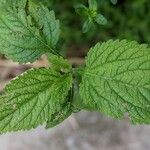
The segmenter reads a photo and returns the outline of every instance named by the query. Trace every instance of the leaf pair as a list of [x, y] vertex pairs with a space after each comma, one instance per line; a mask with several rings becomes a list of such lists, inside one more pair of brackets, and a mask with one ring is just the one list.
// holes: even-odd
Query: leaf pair
[[[59, 22], [55, 18], [54, 12], [49, 10], [40, 3], [38, 3], [34, 0], [5, 0], [0, 2], [0, 51], [12, 59], [21, 63], [31, 62], [35, 60], [45, 53], [48, 53], [48, 57], [51, 64], [49, 68], [42, 68], [30, 70], [11, 81], [11, 83], [7, 85], [4, 91], [0, 96], [0, 133], [4, 133], [10, 131], [27, 130], [44, 124], [47, 128], [55, 126], [69, 116], [75, 111], [80, 109], [95, 110], [102, 112], [107, 115], [120, 119], [127, 113], [134, 124], [150, 124], [150, 49], [144, 44], [139, 44], [136, 42], [129, 42], [125, 40], [117, 41], [110, 40], [101, 44], [99, 43], [90, 50], [86, 59], [86, 64], [85, 68], [79, 69], [73, 69], [67, 60], [55, 55], [56, 53], [53, 49], [58, 41], [59, 33]], [[96, 19], [97, 17], [97, 2], [89, 0], [90, 17]], [[77, 79], [81, 77], [81, 81]], [[81, 82], [79, 87], [79, 81]]]
[[82, 16], [85, 16], [87, 18], [83, 25], [82, 31], [84, 32], [82, 33], [85, 33], [89, 31], [90, 31], [90, 29], [94, 28], [95, 23], [100, 24], [98, 25], [103, 25], [107, 24], [107, 20], [103, 15], [98, 13], [98, 8], [97, 1], [95, 0], [89, 0], [88, 3], [89, 4], [89, 8], [85, 7], [87, 6], [81, 5], [81, 4], [76, 6], [75, 9], [78, 14]]
[[[30, 70], [17, 78], [7, 85], [3, 93], [0, 97], [0, 132], [2, 133], [12, 131], [24, 130], [34, 128], [41, 124], [41, 125], [45, 124], [47, 128], [54, 126], [61, 122], [75, 111], [79, 109], [94, 110], [102, 112], [107, 115], [119, 119], [123, 118], [127, 112], [133, 124], [150, 124], [150, 53], [150, 49], [144, 44], [139, 44], [136, 42], [129, 42], [125, 40], [119, 41], [110, 40], [101, 44], [99, 43], [89, 51], [86, 61], [86, 67], [73, 73], [71, 66], [67, 61], [60, 57], [50, 55], [51, 68], [42, 68]], [[82, 79], [78, 93], [78, 84], [74, 74], [79, 74]]]
[[48, 8], [47, 8], [40, 3], [38, 3], [34, 0], [5, 0], [1, 2], [0, 7], [0, 52], [4, 54], [9, 58], [20, 63], [23, 63], [32, 62], [39, 58], [42, 54], [47, 53], [51, 53], [56, 54], [56, 51], [53, 50], [58, 40], [60, 31], [59, 26], [59, 21], [55, 19], [55, 15], [53, 11], [49, 11]]

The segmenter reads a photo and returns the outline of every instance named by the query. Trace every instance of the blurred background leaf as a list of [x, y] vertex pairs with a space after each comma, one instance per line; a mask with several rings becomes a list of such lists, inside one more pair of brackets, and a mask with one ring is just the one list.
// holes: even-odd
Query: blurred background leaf
[[102, 14], [98, 14], [95, 19], [96, 22], [101, 25], [106, 25], [107, 24], [107, 20]]
[[118, 0], [110, 0], [114, 5], [117, 4]]
[[85, 33], [88, 32], [94, 28], [93, 25], [94, 27], [94, 25], [91, 18], [89, 18], [84, 22], [82, 30], [84, 34]]
[[89, 7], [91, 10], [95, 10], [96, 11], [98, 7], [97, 6], [97, 0], [88, 0], [89, 6]]

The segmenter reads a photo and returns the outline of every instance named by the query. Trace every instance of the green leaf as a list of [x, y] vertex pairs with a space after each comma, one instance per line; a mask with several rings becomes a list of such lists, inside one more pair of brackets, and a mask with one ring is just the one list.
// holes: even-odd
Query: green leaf
[[67, 61], [69, 60], [64, 59], [62, 56], [50, 55], [49, 54], [48, 60], [49, 58], [50, 66], [56, 71], [57, 71], [65, 73], [69, 72], [72, 68], [71, 64]]
[[110, 0], [112, 4], [116, 5], [118, 1], [119, 0]]
[[91, 18], [88, 18], [84, 23], [82, 29], [83, 33], [85, 33], [89, 31], [90, 31], [90, 28], [91, 30], [94, 26], [94, 24]]
[[63, 109], [53, 115], [52, 119], [47, 122], [46, 128], [51, 128], [57, 125], [62, 122], [72, 114], [71, 106], [72, 108], [71, 104], [67, 104], [69, 105], [65, 105], [64, 107], [61, 108]]
[[48, 45], [49, 45], [53, 48], [54, 48], [58, 41], [60, 33], [60, 27], [59, 20], [56, 20], [54, 11], [49, 11], [49, 9], [44, 6], [40, 3], [34, 4], [36, 3], [31, 1], [33, 0], [29, 1], [29, 11], [31, 14], [34, 19], [35, 17], [36, 22], [38, 23], [41, 28], [43, 28], [43, 35], [46, 40]]
[[77, 5], [76, 4], [75, 9], [76, 13], [83, 16], [88, 16], [88, 8], [81, 4]]
[[[39, 58], [42, 54], [47, 53], [51, 53], [56, 54], [56, 53], [53, 49], [54, 46], [58, 40], [59, 34], [59, 22], [55, 19], [54, 12], [49, 10], [41, 4], [35, 4], [34, 5], [33, 0], [27, 1], [29, 0], [5, 0], [7, 1], [2, 1], [0, 7], [0, 52], [6, 55], [7, 57], [12, 59], [17, 62], [22, 63], [32, 62]], [[37, 10], [37, 16], [33, 13]], [[32, 6], [32, 9], [28, 9], [31, 8]]]
[[110, 40], [101, 44], [99, 43], [94, 47], [90, 51], [86, 59], [86, 65], [84, 73], [82, 78], [82, 82], [80, 86], [80, 93], [84, 102], [85, 108], [88, 109], [97, 110], [115, 118], [119, 118], [119, 119], [123, 118], [126, 113], [128, 114], [130, 118], [132, 123], [136, 124], [137, 123], [141, 124], [145, 123], [146, 124], [150, 124], [150, 48], [148, 48], [146, 44], [141, 44], [141, 45], [136, 42], [129, 42], [125, 40], [120, 41], [118, 40], [114, 41]]
[[96, 0], [88, 0], [89, 5], [89, 9], [95, 11], [98, 9], [97, 2]]
[[55, 125], [63, 120], [71, 114], [71, 106], [70, 102], [71, 100], [68, 96], [70, 90], [72, 85], [72, 74], [64, 74], [62, 75], [54, 70], [43, 68], [38, 69], [30, 70], [16, 79], [11, 81], [11, 83], [7, 85], [4, 92], [0, 97], [0, 133], [3, 133], [11, 131], [25, 130], [35, 128], [39, 125], [42, 125], [47, 122], [46, 126], [49, 127]]
[[107, 24], [107, 20], [102, 14], [98, 14], [95, 19], [96, 22], [100, 25], [106, 25]]

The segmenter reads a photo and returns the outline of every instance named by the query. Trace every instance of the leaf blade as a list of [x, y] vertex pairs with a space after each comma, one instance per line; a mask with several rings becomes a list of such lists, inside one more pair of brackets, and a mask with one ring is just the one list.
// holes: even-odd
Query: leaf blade
[[89, 107], [89, 108], [98, 110], [106, 114], [115, 118], [119, 118], [120, 119], [124, 117], [125, 113], [128, 113], [132, 123], [141, 123], [139, 124], [145, 123], [150, 124], [150, 119], [149, 115], [150, 113], [149, 109], [150, 99], [150, 50], [145, 44], [141, 45], [136, 42], [129, 42], [125, 40], [120, 41], [118, 40], [115, 41], [111, 40], [102, 44], [98, 44], [93, 48], [91, 49], [86, 60], [87, 67], [86, 67], [81, 84], [80, 93], [83, 99], [84, 99], [85, 107]]
[[50, 55], [49, 55], [48, 59], [50, 63], [50, 67], [56, 71], [66, 73], [71, 71], [72, 70], [72, 66], [71, 65], [68, 61], [68, 60], [63, 58], [62, 56]]
[[[10, 84], [6, 86], [5, 91], [0, 97], [0, 133], [3, 133], [13, 131], [24, 130], [28, 130], [32, 128], [36, 128], [38, 125], [42, 125], [47, 122], [50, 124], [54, 122], [56, 118], [57, 113], [58, 121], [59, 124], [59, 115], [61, 119], [63, 116], [63, 110], [65, 113], [66, 111], [70, 112], [69, 115], [71, 114], [71, 109], [68, 98], [67, 100], [68, 93], [72, 85], [72, 76], [70, 75], [62, 75], [50, 69], [42, 68], [38, 69], [30, 70], [26, 73], [15, 80], [13, 80]], [[60, 115], [58, 112], [62, 112]], [[64, 118], [65, 120], [65, 115]]]
[[[0, 17], [0, 40], [1, 38], [0, 47], [0, 52], [4, 54], [9, 58], [20, 63], [23, 63], [32, 62], [39, 58], [41, 55], [47, 52], [56, 54], [56, 52], [52, 49], [52, 45], [49, 44], [44, 38], [44, 34], [45, 34], [42, 30], [41, 25], [35, 22], [35, 18], [33, 18], [28, 10], [28, 1], [26, 0], [20, 0], [22, 1], [17, 0], [13, 1], [9, 0], [5, 0], [7, 1], [2, 2], [1, 6]], [[42, 31], [42, 36], [41, 34]]]
[[55, 48], [56, 45], [58, 41], [60, 33], [60, 25], [59, 20], [56, 20], [54, 11], [49, 11], [49, 9], [45, 7], [45, 6], [40, 3], [38, 4], [33, 3], [35, 2], [30, 1], [29, 4], [29, 12], [31, 13], [31, 17], [32, 15], [38, 23], [43, 29], [43, 35], [46, 40], [48, 44], [49, 45], [53, 48]]

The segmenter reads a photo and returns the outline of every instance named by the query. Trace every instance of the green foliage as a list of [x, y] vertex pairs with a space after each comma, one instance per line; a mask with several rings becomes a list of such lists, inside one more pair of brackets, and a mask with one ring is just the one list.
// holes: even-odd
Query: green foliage
[[47, 43], [50, 47], [54, 48], [57, 43], [59, 38], [60, 30], [59, 21], [55, 19], [55, 15], [54, 11], [49, 11], [49, 9], [41, 4], [41, 2], [39, 5], [35, 4], [36, 3], [31, 1], [33, 0], [30, 0], [28, 6], [29, 4], [29, 11], [41, 30], [42, 30], [43, 34], [44, 37]]
[[24, 130], [34, 128], [41, 124], [42, 125], [45, 123], [47, 127], [53, 126], [62, 121], [71, 114], [71, 109], [70, 100], [68, 96], [70, 89], [72, 85], [72, 75], [70, 74], [61, 75], [61, 74], [51, 69], [42, 68], [38, 69], [30, 70], [24, 74], [11, 81], [11, 83], [7, 85], [3, 94], [0, 98], [0, 133], [4, 133], [9, 131], [13, 131]]
[[97, 11], [98, 7], [97, 2], [97, 0], [88, 0], [89, 5], [89, 9], [93, 11]]
[[72, 68], [68, 61], [62, 57], [61, 56], [53, 55], [50, 54], [48, 57], [50, 64], [50, 65], [55, 71], [62, 72], [66, 73], [70, 71]]
[[107, 20], [103, 15], [99, 14], [98, 14], [95, 19], [96, 22], [101, 25], [106, 25], [107, 24]]
[[83, 33], [85, 33], [93, 29], [94, 28], [94, 24], [91, 18], [88, 18], [84, 23], [82, 29]]
[[56, 44], [58, 40], [59, 34], [59, 24], [58, 20], [55, 20], [55, 16], [53, 11], [49, 11], [47, 8], [40, 4], [38, 5], [32, 2], [33, 1], [21, 0], [6, 0], [1, 3], [0, 8], [0, 37], [1, 41], [0, 44], [0, 52], [6, 55], [7, 57], [12, 59], [21, 63], [33, 62], [43, 54], [47, 52], [56, 54], [56, 52], [52, 49]]
[[88, 16], [88, 8], [85, 6], [81, 4], [79, 4], [75, 6], [75, 10], [77, 14], [84, 16]]
[[[80, 29], [80, 23], [78, 20], [79, 16], [75, 14], [75, 9], [78, 14], [84, 17], [83, 26], [83, 32], [86, 32], [85, 37], [96, 33], [103, 40], [109, 37], [115, 37], [120, 32], [118, 37], [127, 37], [123, 30], [128, 34], [124, 23], [128, 22], [130, 28], [132, 19], [138, 24], [137, 18], [134, 20], [129, 12], [130, 9], [139, 8], [139, 4], [143, 4], [147, 8], [150, 6], [146, 0], [137, 0], [132, 3], [127, 11], [127, 13], [123, 2], [122, 10], [126, 11], [127, 19], [119, 9], [115, 10], [113, 5], [108, 1], [101, 0], [103, 5], [95, 0], [88, 0], [88, 4], [81, 0], [62, 1], [58, 0], [55, 1], [43, 0], [43, 4], [37, 0], [1, 0], [0, 7], [0, 52], [17, 62], [22, 63], [32, 62], [38, 59], [42, 54], [46, 54], [49, 64], [46, 68], [32, 69], [19, 76], [8, 84], [0, 96], [0, 133], [5, 133], [11, 131], [26, 130], [35, 128], [39, 125], [43, 125], [47, 128], [55, 126], [70, 116], [73, 112], [77, 112], [83, 109], [100, 111], [109, 116], [120, 119], [127, 113], [134, 124], [150, 124], [150, 48], [145, 44], [139, 44], [135, 41], [119, 40], [110, 40], [103, 43], [99, 43], [89, 51], [86, 61], [86, 67], [73, 68], [69, 62], [60, 55], [63, 45], [68, 44], [67, 40], [69, 39], [72, 43], [76, 44], [75, 38], [81, 36]], [[141, 25], [132, 31], [138, 31], [140, 35], [148, 30], [149, 20]], [[103, 25], [107, 23], [106, 18], [102, 14], [109, 17], [108, 23], [103, 29], [95, 30], [95, 23]], [[60, 35], [60, 29], [59, 20], [55, 19], [55, 14], [51, 7], [56, 8], [56, 15], [60, 15], [61, 27], [62, 31]], [[59, 39], [59, 33], [61, 40], [58, 47], [61, 49], [56, 51], [56, 45]], [[148, 40], [148, 32], [140, 39]], [[139, 14], [143, 17], [146, 12], [140, 11]], [[64, 13], [64, 7], [68, 10], [69, 14]], [[117, 18], [123, 19], [120, 24]], [[117, 1], [111, 0], [114, 5]], [[100, 38], [97, 36], [94, 42]], [[109, 22], [112, 19], [115, 23]], [[74, 11], [73, 4], [76, 6]], [[73, 11], [69, 11], [71, 7]], [[74, 28], [78, 23], [78, 27]], [[87, 42], [86, 38], [82, 38]], [[107, 34], [105, 30], [107, 28]], [[118, 5], [120, 4], [118, 0]]]
[[122, 118], [127, 112], [132, 122], [133, 123], [138, 123], [140, 124], [145, 123], [150, 124], [150, 110], [149, 112], [150, 104], [150, 49], [144, 44], [140, 45], [136, 42], [129, 42], [125, 40], [120, 41], [118, 40], [114, 41], [110, 40], [101, 44], [99, 43], [93, 48], [90, 51], [86, 59], [86, 66], [84, 72], [80, 89], [80, 93], [82, 97], [86, 109], [98, 110], [106, 114], [115, 118]]
[[97, 1], [95, 0], [90, 0], [88, 1], [89, 7], [88, 9], [86, 6], [85, 6], [81, 4], [82, 5], [77, 5], [75, 8], [76, 12], [80, 15], [82, 16], [82, 15], [86, 17], [86, 21], [84, 22], [82, 30], [84, 34], [85, 33], [93, 29], [95, 24], [96, 23], [100, 25], [104, 25], [107, 24], [107, 20], [102, 14], [98, 14], [98, 8]]

